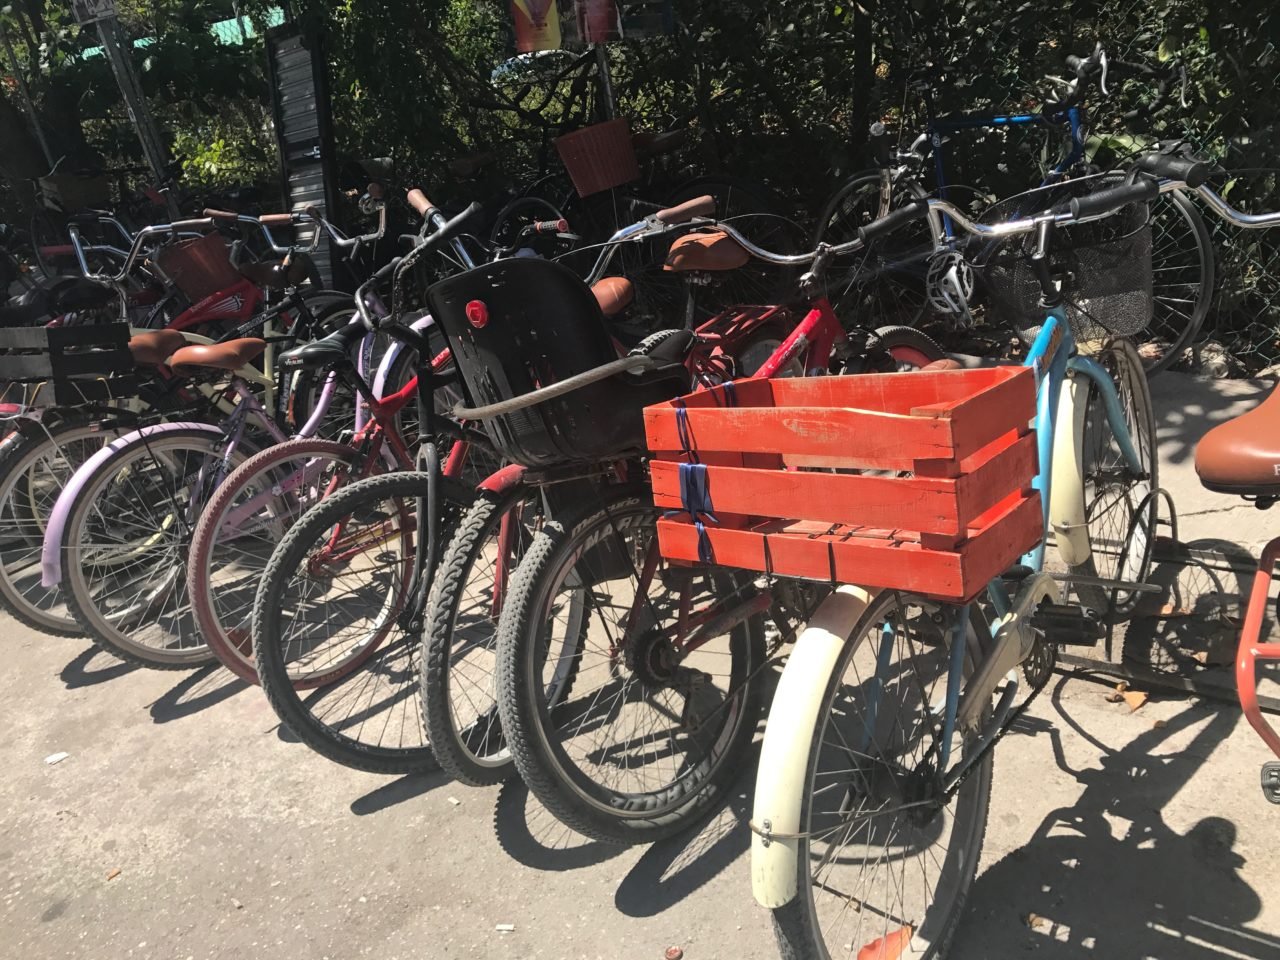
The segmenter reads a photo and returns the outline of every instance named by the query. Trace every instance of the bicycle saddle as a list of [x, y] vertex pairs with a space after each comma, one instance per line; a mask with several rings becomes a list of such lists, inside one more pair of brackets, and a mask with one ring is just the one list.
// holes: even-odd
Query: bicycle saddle
[[193, 375], [203, 369], [234, 371], [260, 356], [266, 348], [266, 341], [256, 338], [244, 338], [208, 345], [189, 345], [178, 350], [169, 357], [169, 365], [176, 374]]
[[292, 369], [325, 369], [349, 361], [352, 348], [364, 337], [367, 332], [362, 322], [356, 321], [318, 340], [294, 347], [280, 354], [278, 360], [282, 367]]
[[676, 272], [728, 271], [742, 267], [750, 260], [749, 254], [735, 241], [723, 232], [712, 231], [704, 233], [689, 233], [675, 240], [669, 249], [664, 265], [664, 270]]
[[18, 300], [0, 305], [0, 327], [16, 327], [31, 326], [41, 319], [49, 315], [51, 311], [51, 299], [46, 290], [35, 289], [31, 291]]
[[1241, 495], [1275, 496], [1280, 493], [1280, 387], [1271, 393], [1258, 407], [1213, 428], [1202, 438], [1195, 451], [1195, 466], [1203, 485], [1210, 490]]
[[612, 317], [620, 313], [633, 302], [635, 295], [634, 285], [631, 280], [621, 277], [605, 277], [593, 284], [591, 289], [602, 312], [605, 317]]
[[239, 267], [240, 274], [264, 290], [280, 290], [300, 284], [310, 276], [313, 269], [311, 258], [304, 253], [291, 254], [287, 265], [282, 261], [266, 261], [244, 264]]
[[138, 334], [131, 337], [128, 342], [128, 347], [135, 362], [140, 365], [159, 365], [164, 363], [177, 351], [187, 345], [187, 340], [181, 333], [175, 330], [162, 329]]

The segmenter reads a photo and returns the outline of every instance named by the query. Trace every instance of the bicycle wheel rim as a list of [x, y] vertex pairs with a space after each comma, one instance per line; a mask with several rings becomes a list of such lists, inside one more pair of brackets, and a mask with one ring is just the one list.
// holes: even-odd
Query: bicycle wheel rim
[[[926, 820], [929, 775], [913, 786], [908, 777], [892, 780], [905, 766], [891, 739], [899, 732], [905, 749], [910, 731], [897, 719], [888, 724], [888, 708], [917, 698], [923, 724], [937, 727], [936, 705], [944, 698], [950, 643], [945, 629], [934, 617], [935, 608], [885, 593], [865, 612], [845, 648], [824, 696], [820, 722], [807, 771], [798, 867], [800, 886], [797, 901], [774, 914], [783, 941], [808, 940], [804, 956], [938, 957], [946, 948], [975, 872], [985, 827], [991, 780], [990, 757], [980, 763], [953, 800]], [[885, 800], [905, 808], [854, 819], [839, 809], [854, 802]], [[831, 878], [836, 866], [860, 866], [857, 884]], [[887, 870], [883, 885], [868, 885], [867, 861]], [[934, 632], [933, 641], [910, 641], [916, 626]], [[910, 655], [912, 676], [900, 680], [904, 651]], [[917, 868], [910, 866], [906, 856], [913, 844], [919, 849]], [[929, 749], [922, 744], [913, 753], [918, 764], [924, 762]], [[930, 836], [939, 837], [948, 836], [939, 852], [937, 842], [922, 845]], [[872, 750], [871, 741], [879, 734], [890, 741]], [[973, 649], [977, 637], [969, 627], [966, 641]], [[823, 759], [830, 756], [839, 767], [824, 769]], [[856, 693], [861, 693], [866, 707], [858, 714]], [[877, 847], [872, 832], [887, 838]], [[868, 842], [849, 847], [861, 834]], [[890, 851], [889, 842], [898, 841], [898, 851]], [[850, 893], [842, 905], [838, 892]], [[937, 873], [931, 885], [929, 867]], [[856, 846], [868, 850], [860, 858]], [[883, 815], [896, 813], [892, 823]]]

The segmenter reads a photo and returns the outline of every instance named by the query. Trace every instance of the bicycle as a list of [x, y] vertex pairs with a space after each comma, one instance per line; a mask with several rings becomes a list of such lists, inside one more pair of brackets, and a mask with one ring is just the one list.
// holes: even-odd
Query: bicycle
[[[171, 349], [162, 360], [171, 372], [207, 388], [226, 413], [220, 424], [188, 419], [146, 424], [106, 445], [76, 469], [53, 505], [44, 533], [41, 561], [44, 588], [64, 587], [68, 612], [100, 647], [119, 658], [160, 669], [182, 669], [208, 662], [213, 656], [191, 624], [184, 565], [194, 525], [213, 492], [230, 471], [265, 446], [287, 440], [283, 414], [290, 391], [282, 391], [280, 408], [274, 417], [256, 395], [253, 387], [275, 383], [249, 365], [269, 349], [266, 339], [241, 338]], [[323, 385], [307, 423], [314, 432], [334, 400], [336, 380]], [[120, 273], [104, 280], [112, 284], [125, 275], [149, 233], [141, 230]], [[383, 223], [376, 234], [352, 238], [334, 237], [340, 245], [352, 249], [381, 235]], [[266, 224], [315, 220], [306, 215], [278, 215]], [[222, 390], [208, 386], [229, 376], [229, 381]], [[215, 217], [189, 223], [198, 226], [212, 225]], [[286, 339], [296, 339], [297, 328]]]
[[[1058, 643], [1092, 642], [1100, 633], [1089, 603], [1142, 591], [1151, 560], [1158, 492], [1154, 429], [1146, 378], [1134, 346], [1121, 336], [1098, 357], [1080, 355], [1063, 304], [1072, 291], [1051, 270], [1055, 233], [1134, 214], [1159, 194], [1154, 181], [1138, 180], [1077, 198], [1039, 214], [990, 225], [976, 223], [948, 201], [930, 200], [902, 211], [905, 218], [927, 215], [935, 236], [944, 234], [944, 216], [963, 232], [987, 241], [1027, 237], [1021, 249], [1040, 287], [1042, 310], [1028, 317], [1035, 325], [1026, 363], [1034, 369], [1037, 465], [1031, 486], [1040, 496], [1041, 541], [1013, 570], [985, 585], [991, 624], [975, 603], [944, 602], [891, 587], [842, 586], [820, 607], [800, 637], [782, 674], [766, 728], [751, 823], [753, 894], [772, 912], [781, 951], [788, 956], [825, 956], [837, 950], [940, 956], [948, 946], [977, 866], [990, 794], [992, 747], [1048, 680]], [[1043, 568], [1046, 537], [1051, 533], [1071, 572], [1054, 575]], [[1096, 506], [1123, 503], [1124, 529], [1118, 536]], [[1063, 603], [1058, 581], [1074, 584], [1086, 605]], [[897, 878], [901, 870], [922, 877], [906, 891]], [[1144, 158], [1153, 170], [1175, 170], [1162, 157]]]
[[[826, 200], [818, 219], [813, 242], [847, 243], [867, 220], [883, 216], [900, 203], [931, 195], [924, 182], [926, 160], [931, 152], [937, 196], [947, 200], [949, 186], [944, 145], [949, 136], [967, 131], [1039, 126], [1067, 128], [1067, 149], [1040, 182], [1042, 187], [1062, 183], [1085, 170], [1088, 117], [1083, 98], [1096, 85], [1105, 96], [1109, 72], [1116, 71], [1154, 82], [1156, 94], [1147, 106], [1126, 111], [1121, 118], [1128, 123], [1162, 109], [1176, 84], [1182, 85], [1181, 103], [1185, 104], [1185, 68], [1176, 62], [1158, 71], [1147, 64], [1108, 60], [1100, 43], [1089, 58], [1066, 57], [1074, 77], [1058, 98], [1046, 101], [1038, 112], [937, 116], [927, 86], [923, 92], [926, 128], [906, 150], [893, 150], [884, 124], [873, 124], [871, 138], [877, 167], [854, 174]], [[968, 305], [975, 292], [975, 278], [967, 267], [954, 229], [948, 222], [937, 247], [928, 235], [907, 233], [885, 240], [845, 265], [832, 296], [843, 313], [856, 304], [885, 313], [877, 320], [916, 325], [932, 311], [970, 323]], [[1212, 300], [1214, 269], [1212, 245], [1202, 217], [1187, 197], [1175, 192], [1155, 202], [1152, 212], [1155, 258], [1153, 265], [1153, 317], [1148, 336], [1167, 345], [1159, 355], [1143, 363], [1152, 376], [1174, 363], [1198, 333]]]

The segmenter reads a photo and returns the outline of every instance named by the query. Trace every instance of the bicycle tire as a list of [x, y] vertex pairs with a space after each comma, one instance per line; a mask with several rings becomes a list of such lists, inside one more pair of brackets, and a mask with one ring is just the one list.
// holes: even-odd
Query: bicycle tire
[[[51, 636], [83, 636], [83, 628], [66, 610], [58, 588], [44, 588], [40, 581], [40, 556], [50, 508], [72, 473], [105, 442], [105, 435], [82, 417], [56, 423], [46, 431], [39, 423], [25, 422], [0, 445], [0, 607], [26, 626]], [[50, 496], [43, 496], [36, 490], [34, 473], [40, 463], [44, 462]]]
[[[721, 705], [707, 715], [726, 717], [725, 728], [713, 732], [719, 756], [671, 763], [680, 770], [670, 784], [642, 791], [620, 790], [580, 772], [550, 728], [555, 721], [547, 704], [542, 667], [549, 664], [550, 649], [542, 650], [543, 611], [550, 611], [556, 588], [573, 576], [581, 590], [584, 580], [602, 575], [584, 562], [589, 550], [607, 550], [592, 557], [603, 563], [608, 554], [630, 556], [634, 547], [623, 544], [606, 545], [605, 536], [632, 528], [656, 531], [657, 512], [647, 488], [621, 487], [603, 494], [599, 502], [545, 524], [518, 567], [500, 616], [498, 674], [500, 719], [515, 766], [532, 793], [558, 819], [583, 835], [606, 842], [635, 844], [655, 841], [679, 832], [718, 803], [732, 785], [759, 720], [764, 652], [763, 631], [757, 618], [736, 626], [729, 636], [729, 690]], [[626, 656], [641, 658], [639, 650], [629, 649], [620, 663], [615, 655], [609, 656], [607, 685], [585, 696], [587, 713], [576, 732], [580, 733], [608, 685], [620, 679], [619, 691], [605, 701], [607, 707], [629, 693], [656, 694], [671, 688], [641, 683]], [[588, 751], [632, 774], [657, 750], [626, 758], [628, 743]], [[691, 695], [680, 709], [680, 727], [686, 727], [690, 715], [694, 733], [701, 733], [701, 707]], [[553, 694], [562, 689], [559, 678], [564, 669], [561, 658], [554, 663]], [[586, 655], [570, 641], [562, 644], [572, 661]], [[580, 688], [587, 669], [575, 664], [575, 693]], [[561, 716], [575, 705], [562, 700], [553, 705]], [[674, 732], [667, 742], [676, 750]], [[612, 606], [626, 605], [615, 598]], [[593, 603], [597, 615], [604, 609]]]
[[[841, 927], [837, 945], [829, 949], [820, 926], [814, 890], [816, 885], [824, 895], [836, 894], [844, 886], [838, 881], [817, 881], [809, 874], [816, 855], [809, 835], [800, 839], [797, 861], [797, 894], [789, 903], [772, 911], [772, 919], [781, 955], [787, 960], [827, 960], [834, 955], [904, 956], [942, 958], [964, 913], [963, 908], [976, 873], [989, 815], [994, 752], [988, 751], [961, 786], [955, 798], [955, 807], [964, 813], [964, 831], [959, 844], [949, 842], [939, 869], [940, 878], [951, 869], [953, 894], [937, 919], [928, 918], [933, 905], [925, 905], [923, 923], [904, 909], [895, 910], [867, 901], [857, 912], [860, 932], [862, 917], [877, 919], [893, 916], [915, 922], [907, 928], [911, 944], [888, 944], [888, 923], [878, 939], [867, 942], [855, 931], [851, 943]], [[805, 779], [799, 832], [814, 835], [821, 845], [828, 833], [814, 821], [823, 747], [836, 745], [826, 739], [829, 725], [848, 721], [854, 714], [855, 696], [847, 694], [837, 703], [846, 674], [870, 634], [885, 635], [883, 625], [890, 619], [890, 608], [904, 605], [899, 594], [882, 593], [870, 606], [856, 624], [824, 691], [817, 734], [811, 744]], [[846, 802], [858, 791], [869, 794], [885, 785], [861, 770], [835, 770], [826, 775], [840, 774], [850, 782], [841, 796]], [[869, 757], [870, 747], [859, 753], [847, 746], [841, 761], [845, 767], [879, 761], [890, 767], [884, 749], [878, 749], [879, 758]], [[863, 721], [862, 731], [872, 726], [871, 736], [882, 720], [877, 705], [865, 708], [870, 719]], [[829, 857], [829, 864], [844, 864], [851, 859], [839, 853]], [[950, 648], [945, 636], [931, 648], [944, 653]], [[853, 838], [852, 830], [830, 831], [846, 841]], [[870, 680], [860, 680], [860, 685], [876, 684], [879, 671], [878, 664]], [[856, 890], [860, 900], [869, 901], [865, 883]], [[925, 943], [918, 943], [925, 932], [936, 933]], [[894, 869], [888, 856], [876, 861]], [[972, 625], [967, 629], [971, 645], [975, 636]], [[892, 679], [901, 672], [890, 669], [885, 669]], [[909, 886], [904, 883], [899, 891], [904, 897]], [[900, 827], [889, 838], [899, 840]], [[878, 690], [880, 698], [893, 688]], [[924, 872], [924, 886], [928, 888], [928, 873]], [[892, 735], [899, 722], [887, 731]], [[867, 827], [868, 841], [873, 827]]]
[[[200, 636], [189, 619], [185, 564], [190, 548], [191, 520], [208, 500], [212, 490], [193, 490], [185, 494], [162, 479], [155, 501], [137, 488], [150, 466], [159, 466], [159, 453], [185, 467], [187, 451], [199, 465], [195, 470], [181, 469], [179, 479], [209, 483], [203, 469], [216, 469], [224, 454], [226, 436], [193, 429], [158, 432], [144, 428], [99, 465], [71, 504], [60, 547], [65, 599], [68, 609], [96, 645], [118, 659], [153, 669], [168, 670], [191, 669], [217, 661], [203, 641], [185, 646], [186, 639]], [[138, 551], [148, 549], [148, 544], [162, 544], [163, 554], [153, 558], [152, 567], [162, 575], [151, 596], [133, 595], [134, 606], [104, 610], [103, 603], [114, 598], [121, 590], [111, 579], [139, 568]], [[125, 522], [144, 538], [141, 547], [127, 541], [100, 544], [101, 568], [93, 564], [84, 542], [90, 525], [106, 531]], [[236, 466], [257, 451], [243, 438], [231, 456]], [[130, 517], [137, 511], [149, 511], [154, 507], [162, 511], [149, 521], [135, 522]], [[143, 568], [142, 588], [146, 588], [155, 573]], [[157, 646], [138, 638], [151, 632], [162, 644]], [[109, 489], [117, 479], [130, 487]], [[164, 639], [166, 633], [180, 644], [176, 648]], [[172, 610], [172, 620], [160, 615]]]
[[[493, 537], [500, 536], [502, 522], [531, 495], [528, 489], [520, 488], [501, 496], [482, 491], [458, 526], [444, 554], [431, 591], [422, 642], [421, 691], [424, 730], [442, 770], [453, 779], [467, 786], [489, 786], [503, 781], [512, 772], [511, 756], [502, 738], [493, 670], [486, 679], [474, 680], [477, 671], [484, 672], [483, 662], [496, 655], [497, 635], [496, 612], [500, 612], [502, 591], [497, 584], [499, 573], [495, 562], [492, 572], [477, 569]], [[467, 617], [467, 626], [460, 626], [461, 607], [477, 580], [485, 581], [474, 591], [481, 595], [476, 602], [483, 605], [486, 595], [497, 609]], [[460, 691], [464, 682], [476, 694], [466, 693], [467, 704], [475, 716], [464, 723], [454, 706], [454, 691]], [[460, 644], [466, 657], [465, 667], [455, 651]]]
[[[426, 475], [419, 473], [397, 472], [356, 482], [317, 504], [289, 529], [270, 559], [255, 598], [252, 621], [255, 660], [264, 694], [283, 724], [317, 753], [344, 766], [375, 773], [404, 774], [424, 772], [437, 767], [430, 743], [424, 739], [422, 717], [402, 718], [398, 728], [420, 742], [397, 746], [368, 743], [333, 726], [318, 714], [328, 695], [347, 696], [341, 687], [376, 672], [394, 688], [376, 705], [372, 696], [356, 715], [359, 721], [338, 720], [361, 735], [365, 718], [376, 720], [375, 706], [391, 709], [402, 703], [420, 704], [416, 645], [410, 652], [407, 633], [388, 643], [389, 634], [398, 629], [395, 618], [407, 598], [408, 570], [393, 571], [391, 584], [370, 640], [361, 641], [354, 670], [349, 658], [336, 678], [325, 674], [304, 703], [285, 658], [286, 615], [291, 609], [293, 574], [309, 576], [307, 556], [312, 547], [346, 517], [388, 499], [416, 500], [425, 494]], [[440, 527], [442, 544], [448, 543], [458, 519], [474, 497], [467, 485], [442, 477], [439, 487], [444, 514]], [[416, 542], [415, 532], [402, 525], [400, 564], [411, 563]], [[402, 516], [401, 524], [413, 522]]]
[[[1158, 457], [1153, 406], [1141, 358], [1129, 339], [1114, 339], [1092, 356], [1112, 375], [1133, 443], [1148, 477], [1133, 478], [1115, 442], [1096, 386], [1090, 382], [1085, 401], [1082, 471], [1085, 521], [1089, 542], [1089, 553], [1082, 563], [1070, 565], [1070, 572], [1081, 576], [1143, 583], [1150, 569], [1156, 537], [1157, 498], [1150, 495], [1159, 488]], [[1117, 591], [1113, 605], [1112, 589], [1080, 582], [1073, 586], [1083, 604], [1108, 618], [1123, 610], [1136, 598], [1132, 591]], [[1105, 546], [1118, 542], [1113, 563]]]
[[[237, 617], [235, 610], [229, 609], [224, 595], [238, 589], [234, 584], [215, 588], [213, 580], [231, 563], [219, 564], [216, 557], [221, 529], [228, 512], [244, 491], [260, 484], [285, 463], [305, 459], [325, 459], [342, 466], [344, 474], [361, 461], [361, 454], [356, 448], [332, 441], [312, 438], [296, 438], [260, 451], [231, 472], [219, 486], [196, 524], [187, 563], [188, 592], [191, 599], [197, 626], [214, 656], [238, 678], [257, 685], [258, 676], [252, 653], [249, 616], [253, 595], [245, 606], [243, 617]], [[289, 512], [281, 516], [276, 513], [280, 506], [278, 496], [271, 505], [273, 525], [267, 534], [272, 544], [278, 542], [285, 529], [303, 515], [289, 504], [282, 505]], [[246, 570], [242, 586], [251, 581], [255, 594], [264, 564]], [[243, 559], [249, 551], [237, 545], [235, 553]], [[339, 485], [345, 482], [345, 475], [332, 478]], [[240, 559], [237, 565], [244, 569], [246, 560]]]

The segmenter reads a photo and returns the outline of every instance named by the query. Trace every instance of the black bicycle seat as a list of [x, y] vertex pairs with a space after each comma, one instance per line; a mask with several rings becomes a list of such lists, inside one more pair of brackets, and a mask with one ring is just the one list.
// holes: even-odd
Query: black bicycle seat
[[331, 368], [350, 361], [352, 348], [366, 335], [367, 331], [363, 324], [358, 321], [350, 324], [327, 336], [316, 341], [292, 348], [280, 354], [278, 361], [282, 367], [290, 369], [306, 369], [310, 370]]
[[15, 300], [0, 305], [0, 327], [13, 327], [32, 326], [38, 321], [49, 316], [51, 307], [49, 293], [42, 289], [34, 289]]

